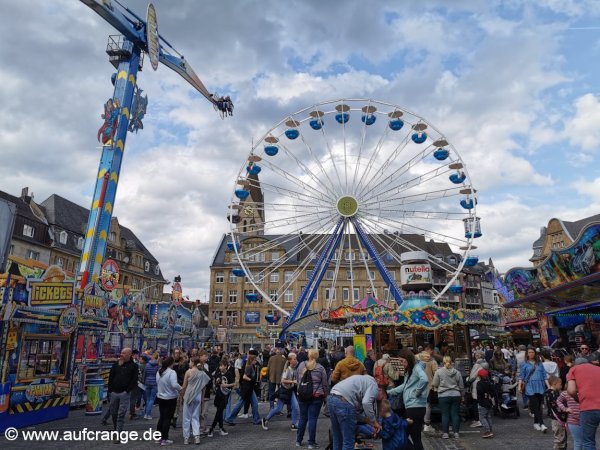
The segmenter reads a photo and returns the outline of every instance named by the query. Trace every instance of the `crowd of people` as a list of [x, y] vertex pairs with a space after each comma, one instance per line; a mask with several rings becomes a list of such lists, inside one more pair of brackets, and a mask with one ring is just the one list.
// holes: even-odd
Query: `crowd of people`
[[[584, 344], [577, 358], [568, 355], [559, 361], [548, 349], [495, 347], [475, 348], [470, 373], [465, 375], [455, 367], [448, 345], [427, 345], [416, 350], [402, 349], [392, 358], [388, 353], [378, 357], [374, 351], [369, 351], [363, 363], [356, 358], [352, 346], [342, 349], [266, 348], [262, 352], [252, 349], [245, 354], [221, 352], [218, 347], [212, 350], [192, 349], [189, 354], [177, 349], [163, 359], [150, 349], [141, 354], [128, 348], [123, 349], [109, 376], [109, 408], [103, 419], [104, 426], [110, 417], [115, 430], [122, 431], [128, 412], [130, 420], [136, 418], [136, 406], [146, 420], [153, 420], [153, 405], [158, 404], [157, 428], [161, 433], [160, 445], [172, 444], [171, 429], [181, 427], [184, 444], [200, 443], [202, 437], [225, 436], [229, 434], [223, 425], [234, 426], [237, 418], [249, 418], [267, 432], [273, 417], [287, 414], [298, 448], [306, 444], [309, 449], [319, 448], [317, 441], [317, 423], [322, 415], [328, 416], [330, 422], [331, 448], [338, 450], [353, 450], [357, 441], [381, 437], [383, 449], [423, 449], [422, 432], [436, 433], [431, 423], [432, 410], [438, 407], [441, 414], [440, 438], [459, 439], [461, 422], [470, 411], [474, 420], [470, 427], [483, 427], [482, 438], [493, 438], [492, 416], [498, 408], [509, 408], [517, 402], [513, 392], [518, 390], [533, 420], [535, 431], [548, 432], [543, 412], [544, 404], [554, 435], [554, 449], [566, 449], [568, 429], [576, 449], [595, 449], [595, 435], [600, 419], [600, 395], [592, 380], [600, 377], [598, 351], [591, 353]], [[258, 401], [269, 402], [269, 412], [261, 417]], [[213, 418], [207, 417], [207, 409], [211, 397], [216, 410]], [[505, 377], [508, 390], [499, 392], [495, 385]]]

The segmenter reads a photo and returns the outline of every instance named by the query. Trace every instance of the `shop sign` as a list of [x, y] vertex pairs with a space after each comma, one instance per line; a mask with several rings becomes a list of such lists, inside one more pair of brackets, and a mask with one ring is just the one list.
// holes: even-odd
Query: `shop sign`
[[419, 264], [406, 264], [402, 265], [401, 272], [401, 282], [402, 286], [425, 285], [432, 283], [431, 274], [431, 266], [427, 263], [421, 263]]
[[72, 304], [75, 290], [75, 281], [65, 281], [66, 275], [62, 269], [56, 265], [52, 265], [45, 271], [40, 279], [27, 279], [27, 289], [29, 293], [28, 304], [32, 307], [55, 308], [61, 308]]
[[260, 322], [260, 312], [258, 311], [249, 311], [245, 312], [245, 323], [248, 324], [259, 324]]
[[107, 259], [103, 264], [101, 270], [101, 276], [100, 278], [103, 289], [107, 292], [112, 292], [117, 286], [119, 282], [120, 276], [120, 269], [118, 265], [115, 261], [111, 259]]
[[70, 335], [76, 330], [78, 322], [79, 316], [78, 310], [76, 306], [72, 306], [63, 310], [60, 316], [58, 326], [59, 324], [59, 332], [63, 335]]
[[39, 403], [43, 402], [48, 399], [54, 395], [55, 384], [53, 380], [47, 379], [38, 379], [28, 385], [25, 391], [25, 396], [28, 402], [33, 403]]

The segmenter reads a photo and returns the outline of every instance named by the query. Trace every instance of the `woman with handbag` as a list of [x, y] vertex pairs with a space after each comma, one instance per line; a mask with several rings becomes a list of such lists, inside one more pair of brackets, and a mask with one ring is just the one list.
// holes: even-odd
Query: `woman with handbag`
[[543, 410], [542, 412], [544, 393], [546, 389], [546, 383], [547, 375], [543, 365], [539, 360], [534, 347], [528, 347], [525, 361], [521, 364], [519, 377], [520, 381], [518, 390], [528, 396], [529, 400], [529, 407], [534, 416], [534, 429], [545, 433], [547, 429], [543, 422]]
[[414, 450], [424, 450], [421, 437], [426, 409], [428, 393], [427, 387], [429, 382], [425, 370], [425, 364], [419, 360], [415, 360], [415, 356], [410, 350], [402, 349], [399, 353], [399, 362], [404, 368], [404, 382], [397, 387], [388, 390], [387, 395], [396, 397], [390, 398], [390, 403], [394, 402], [395, 398], [400, 398], [403, 404], [404, 414], [404, 418], [413, 420], [413, 423], [408, 426], [408, 431]]
[[297, 375], [296, 368], [298, 364], [295, 353], [290, 353], [288, 356], [288, 361], [284, 369], [281, 379], [281, 383], [274, 396], [277, 397], [277, 404], [269, 412], [266, 417], [261, 419], [261, 425], [264, 430], [268, 430], [268, 423], [271, 418], [280, 413], [283, 409], [284, 405], [291, 405], [291, 419], [292, 421], [291, 430], [297, 430], [299, 410], [299, 406], [295, 393], [295, 388], [297, 384]]

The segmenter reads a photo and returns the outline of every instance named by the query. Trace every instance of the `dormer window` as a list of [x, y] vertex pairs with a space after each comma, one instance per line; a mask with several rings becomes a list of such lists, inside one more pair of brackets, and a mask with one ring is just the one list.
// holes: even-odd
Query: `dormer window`
[[83, 247], [84, 241], [83, 237], [78, 237], [76, 246], [77, 246], [78, 249], [82, 249]]
[[147, 273], [150, 269], [150, 263], [147, 261], [146, 260], [144, 267], [145, 267], [145, 270]]
[[29, 237], [33, 237], [34, 235], [35, 230], [32, 226], [25, 224], [23, 227], [23, 235]]
[[68, 242], [67, 241], [68, 236], [67, 232], [63, 230], [63, 231], [60, 232], [59, 237], [59, 242], [64, 245]]
[[160, 273], [160, 270], [159, 265], [156, 265], [155, 268], [154, 272], [156, 276], [157, 274], [157, 277]]

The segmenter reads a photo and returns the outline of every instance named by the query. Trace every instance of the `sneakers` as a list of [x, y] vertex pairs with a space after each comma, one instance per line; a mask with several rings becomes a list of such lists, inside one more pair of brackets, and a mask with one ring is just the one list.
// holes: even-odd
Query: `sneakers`
[[480, 421], [475, 421], [471, 423], [470, 426], [472, 428], [482, 427], [482, 425]]
[[541, 426], [540, 424], [540, 430], [544, 433], [546, 433], [547, 429], [547, 427], [546, 426], [542, 424]]
[[290, 429], [292, 430], [290, 431], [296, 431], [298, 429], [297, 425], [292, 424]]
[[532, 419], [533, 418], [536, 416], [534, 414], [530, 412], [529, 415]]
[[482, 434], [482, 438], [486, 439], [488, 438], [492, 438], [494, 436], [492, 432], [485, 432]]
[[261, 418], [261, 425], [264, 430], [268, 430], [267, 421], [266, 422], [265, 418]]
[[295, 443], [296, 447], [302, 447], [302, 443], [301, 442], [297, 442]]
[[248, 414], [242, 414], [244, 413], [238, 415], [239, 418], [247, 419], [249, 417]]
[[320, 448], [318, 444], [314, 443], [312, 444], [308, 444], [308, 449], [316, 449]]
[[502, 409], [508, 410], [511, 409], [507, 406], [509, 405], [503, 404], [501, 406]]
[[195, 436], [194, 438], [194, 442], [196, 445], [200, 444], [200, 436]]
[[222, 427], [219, 431], [221, 436], [226, 436], [230, 433], [226, 432]]
[[161, 440], [160, 446], [165, 446], [173, 444], [173, 441], [171, 440]]
[[536, 423], [536, 424], [533, 425], [534, 429], [538, 431], [541, 431], [541, 427], [540, 425]]
[[454, 434], [454, 438], [457, 439], [459, 439], [460, 436], [458, 432], [455, 432]]
[[230, 426], [235, 426], [236, 424], [232, 422], [225, 421], [224, 423]]
[[210, 430], [209, 431], [207, 435], [207, 437], [212, 438], [213, 436], [213, 431], [212, 429]]
[[443, 433], [442, 435], [442, 439], [449, 439], [449, 434], [447, 433]]
[[183, 444], [185, 445], [189, 445], [189, 438], [184, 438], [184, 440]]
[[424, 427], [423, 431], [426, 432], [435, 432], [435, 431], [434, 427], [429, 424], [425, 424]]

